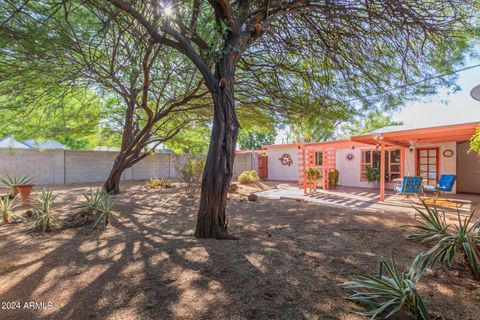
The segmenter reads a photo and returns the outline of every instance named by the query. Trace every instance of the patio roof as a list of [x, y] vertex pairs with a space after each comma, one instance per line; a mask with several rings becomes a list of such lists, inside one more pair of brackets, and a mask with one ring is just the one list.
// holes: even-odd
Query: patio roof
[[470, 123], [457, 124], [423, 128], [411, 128], [404, 126], [398, 126], [398, 130], [393, 126], [382, 128], [368, 134], [359, 136], [355, 136], [350, 139], [353, 141], [368, 144], [377, 144], [381, 141], [386, 145], [409, 146], [413, 143], [431, 143], [450, 142], [467, 141], [471, 138], [480, 122], [472, 122]]
[[325, 151], [334, 150], [340, 148], [344, 148], [354, 146], [356, 147], [360, 145], [364, 145], [364, 143], [356, 142], [349, 139], [344, 139], [340, 140], [335, 140], [319, 142], [308, 143], [298, 144], [287, 144], [267, 145], [263, 145], [262, 148], [267, 149], [294, 147], [304, 149], [320, 151]]

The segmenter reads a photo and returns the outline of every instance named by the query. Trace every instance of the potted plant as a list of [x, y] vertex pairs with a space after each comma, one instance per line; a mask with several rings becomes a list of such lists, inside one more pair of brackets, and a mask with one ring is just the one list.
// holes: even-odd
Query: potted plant
[[315, 167], [311, 167], [306, 170], [307, 179], [309, 182], [313, 182], [313, 181], [321, 178], [322, 174], [320, 169]]
[[380, 181], [380, 168], [378, 167], [374, 167], [370, 165], [367, 165], [365, 168], [365, 177], [368, 182], [374, 184], [374, 186], [377, 186], [379, 181]]
[[0, 182], [7, 186], [11, 188], [11, 191], [9, 195], [10, 198], [14, 198], [20, 192], [21, 199], [24, 204], [29, 203], [30, 195], [34, 185], [32, 179], [25, 175], [7, 175], [6, 179], [5, 177], [0, 177]]
[[316, 181], [322, 177], [322, 172], [320, 168], [312, 167], [310, 167], [305, 171], [307, 180], [310, 185], [310, 191], [312, 191], [316, 189]]
[[339, 179], [339, 171], [336, 169], [334, 169], [329, 171], [329, 177], [328, 175], [329, 181], [329, 186], [331, 189], [335, 189], [338, 185]]

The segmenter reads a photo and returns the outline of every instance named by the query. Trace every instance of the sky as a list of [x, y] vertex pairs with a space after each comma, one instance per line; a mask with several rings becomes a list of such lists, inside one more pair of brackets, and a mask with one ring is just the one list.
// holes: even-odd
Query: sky
[[[480, 121], [480, 102], [473, 99], [470, 95], [471, 89], [477, 85], [480, 85], [480, 67], [467, 70], [458, 73], [458, 77], [456, 83], [461, 89], [454, 93], [448, 93], [448, 90], [440, 90], [437, 95], [424, 98], [408, 102], [395, 113], [392, 116], [392, 121], [401, 122], [406, 125], [430, 126], [452, 124]], [[274, 143], [279, 144], [284, 143], [286, 135], [285, 130], [280, 130]], [[476, 65], [480, 61], [471, 61], [464, 66]]]
[[480, 121], [480, 101], [476, 101], [470, 96], [470, 92], [473, 87], [480, 84], [480, 67], [468, 70], [459, 73], [456, 83], [460, 86], [461, 90], [451, 94], [447, 94], [446, 90], [440, 90], [438, 95], [417, 101], [409, 102], [391, 117], [393, 121], [400, 121], [406, 124], [417, 125], [434, 125], [451, 124]]

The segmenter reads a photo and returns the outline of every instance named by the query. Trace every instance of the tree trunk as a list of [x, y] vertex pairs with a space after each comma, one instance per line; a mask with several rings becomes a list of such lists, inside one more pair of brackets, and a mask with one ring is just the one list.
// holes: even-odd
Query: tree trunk
[[210, 143], [205, 166], [203, 177], [200, 200], [200, 205], [197, 217], [197, 223], [195, 233], [195, 237], [200, 238], [235, 239], [235, 237], [227, 233], [227, 228], [228, 222], [225, 211], [226, 207], [228, 188], [232, 178], [236, 144], [238, 134], [239, 126], [235, 110], [234, 99], [234, 60], [233, 56], [228, 56], [217, 64], [216, 71], [216, 78], [220, 80], [212, 94], [214, 102], [214, 111], [213, 124]]
[[103, 190], [111, 194], [120, 194], [120, 183], [122, 175], [125, 169], [129, 168], [128, 167], [125, 162], [125, 157], [122, 152], [116, 157], [116, 158], [108, 178], [103, 186]]

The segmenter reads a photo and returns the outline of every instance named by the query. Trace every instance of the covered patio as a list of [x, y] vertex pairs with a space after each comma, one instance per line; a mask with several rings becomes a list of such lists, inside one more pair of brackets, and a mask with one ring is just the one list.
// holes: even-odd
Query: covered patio
[[[396, 126], [386, 127], [368, 134], [359, 136], [355, 136], [350, 139], [354, 142], [370, 145], [374, 145], [377, 150], [380, 150], [380, 169], [379, 196], [378, 200], [382, 202], [386, 201], [386, 169], [387, 165], [386, 152], [388, 148], [396, 147], [400, 147], [400, 177], [405, 176], [405, 152], [416, 153], [414, 169], [408, 175], [422, 177], [425, 184], [436, 186], [440, 177], [440, 149], [437, 145], [443, 143], [453, 143], [469, 141], [479, 124], [477, 121], [472, 123], [468, 123], [425, 128], [414, 128], [410, 129], [405, 126], [400, 127]], [[456, 152], [451, 151], [450, 157], [454, 155], [456, 156]], [[443, 152], [444, 157], [448, 156]]]
[[[288, 199], [315, 203], [323, 205], [356, 209], [362, 209], [386, 212], [403, 212], [413, 214], [415, 211], [412, 206], [422, 207], [421, 201], [416, 197], [407, 198], [403, 196], [398, 196], [391, 190], [386, 190], [384, 194], [385, 198], [383, 202], [380, 202], [380, 196], [378, 189], [351, 187], [339, 187], [335, 189], [318, 189], [314, 192], [305, 195], [302, 190], [297, 187], [292, 183], [278, 183], [270, 181], [269, 184], [275, 188], [258, 193], [258, 195], [269, 199]], [[480, 195], [468, 194], [447, 194], [444, 199], [459, 200], [461, 204], [458, 208], [461, 214], [465, 214], [476, 208], [480, 208]], [[457, 208], [452, 205], [438, 206], [444, 209], [448, 214], [454, 218], [456, 214]]]

